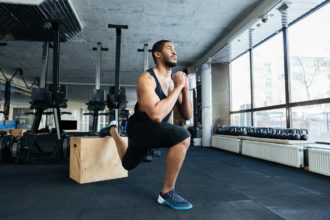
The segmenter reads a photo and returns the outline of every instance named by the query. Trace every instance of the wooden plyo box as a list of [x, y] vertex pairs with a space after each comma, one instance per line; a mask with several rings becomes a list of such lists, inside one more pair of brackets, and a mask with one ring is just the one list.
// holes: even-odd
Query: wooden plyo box
[[[115, 143], [112, 137], [98, 138], [100, 137], [71, 137], [70, 140], [70, 178], [81, 184], [93, 182], [113, 179], [127, 177], [129, 172], [123, 168], [117, 150]], [[125, 140], [127, 141], [127, 137]]]

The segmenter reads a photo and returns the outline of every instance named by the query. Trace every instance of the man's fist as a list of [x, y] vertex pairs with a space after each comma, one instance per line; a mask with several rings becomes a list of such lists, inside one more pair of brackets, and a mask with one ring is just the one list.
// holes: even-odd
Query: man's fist
[[184, 88], [186, 86], [187, 82], [187, 78], [185, 73], [181, 71], [178, 71], [174, 74], [173, 79], [173, 80], [175, 87], [179, 87]]

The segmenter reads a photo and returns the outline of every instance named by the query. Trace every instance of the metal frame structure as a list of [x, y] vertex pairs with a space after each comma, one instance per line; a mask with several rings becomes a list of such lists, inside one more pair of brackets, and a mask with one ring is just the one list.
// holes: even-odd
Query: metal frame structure
[[[115, 101], [118, 105], [119, 104], [119, 100], [118, 99], [120, 91], [120, 59], [121, 43], [122, 29], [128, 29], [128, 25], [120, 25], [108, 24], [108, 28], [115, 28], [116, 30], [116, 45], [115, 64], [115, 89], [114, 93], [115, 97]], [[119, 107], [115, 109], [115, 118], [117, 122], [119, 118], [119, 111], [118, 113], [119, 108]]]

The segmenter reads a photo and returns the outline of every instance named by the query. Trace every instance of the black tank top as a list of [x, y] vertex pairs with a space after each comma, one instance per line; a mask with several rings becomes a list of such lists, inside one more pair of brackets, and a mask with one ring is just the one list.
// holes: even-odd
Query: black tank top
[[[130, 119], [132, 120], [141, 121], [151, 121], [151, 120], [145, 112], [141, 112], [139, 109], [138, 104], [138, 102], [137, 102], [134, 108], [134, 113], [131, 117]], [[155, 93], [157, 94], [160, 100], [164, 99], [167, 97], [164, 93], [158, 80], [153, 68], [149, 69], [146, 71], [149, 72], [151, 76], [155, 79], [156, 83]], [[162, 121], [162, 123], [166, 123], [168, 122], [171, 115], [172, 110]]]

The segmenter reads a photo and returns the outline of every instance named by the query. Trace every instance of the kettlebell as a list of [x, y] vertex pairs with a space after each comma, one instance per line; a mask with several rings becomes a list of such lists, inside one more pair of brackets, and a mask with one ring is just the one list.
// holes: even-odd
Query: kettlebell
[[308, 130], [306, 129], [300, 129], [301, 134], [300, 139], [303, 140], [308, 140]]
[[299, 129], [294, 129], [293, 141], [294, 140], [300, 140], [301, 136], [301, 133]]

